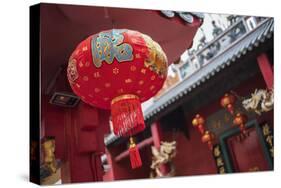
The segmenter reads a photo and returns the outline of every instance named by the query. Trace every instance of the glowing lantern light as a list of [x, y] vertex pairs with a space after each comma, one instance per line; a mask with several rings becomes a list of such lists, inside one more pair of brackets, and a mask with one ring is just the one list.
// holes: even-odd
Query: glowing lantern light
[[210, 150], [213, 150], [213, 144], [215, 137], [213, 133], [209, 131], [206, 131], [202, 137], [201, 139], [203, 143], [207, 143]]
[[199, 132], [202, 134], [204, 134], [205, 130], [204, 124], [205, 122], [204, 118], [199, 114], [196, 114], [195, 118], [192, 120], [192, 124], [193, 126], [198, 128]]
[[239, 127], [241, 132], [244, 134], [246, 134], [246, 129], [245, 124], [246, 124], [248, 119], [246, 115], [239, 113], [237, 113], [233, 121], [234, 125], [235, 125]]
[[233, 116], [234, 113], [234, 106], [236, 99], [234, 95], [227, 93], [222, 97], [222, 98], [220, 102], [220, 103], [222, 107], [227, 109]]

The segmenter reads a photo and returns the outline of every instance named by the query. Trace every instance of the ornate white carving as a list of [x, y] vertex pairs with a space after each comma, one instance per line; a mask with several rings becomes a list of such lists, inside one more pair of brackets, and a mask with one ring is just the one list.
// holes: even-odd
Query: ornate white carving
[[243, 107], [248, 111], [252, 111], [251, 110], [255, 112], [259, 115], [261, 115], [262, 112], [267, 112], [273, 109], [274, 101], [274, 95], [273, 90], [268, 90], [270, 91], [263, 89], [256, 89], [254, 93], [252, 93], [250, 98], [243, 100], [242, 103]]
[[[159, 150], [157, 149], [153, 146], [151, 147], [153, 156], [152, 159], [151, 169], [152, 169], [150, 176], [151, 178], [162, 177], [170, 177], [175, 175], [175, 170], [173, 164], [171, 163], [172, 159], [176, 156], [176, 141], [172, 141], [174, 142], [161, 142], [160, 148]], [[160, 169], [160, 166], [165, 164], [166, 165], [170, 165], [170, 172], [167, 173], [169, 174], [163, 174]]]

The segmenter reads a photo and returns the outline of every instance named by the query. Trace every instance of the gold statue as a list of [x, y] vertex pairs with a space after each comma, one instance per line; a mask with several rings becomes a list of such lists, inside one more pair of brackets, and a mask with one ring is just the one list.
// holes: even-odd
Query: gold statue
[[54, 152], [55, 152], [55, 139], [50, 137], [44, 140], [42, 146], [44, 154], [44, 163], [51, 172], [51, 173], [55, 173], [57, 170], [57, 164]]
[[[172, 141], [174, 142], [161, 142], [161, 144], [159, 150], [152, 146], [152, 155], [153, 153], [151, 168], [150, 178], [163, 177], [171, 177], [175, 175], [175, 169], [172, 163], [171, 163], [173, 158], [176, 156], [176, 141]], [[163, 165], [169, 165], [171, 171], [166, 174], [163, 174], [160, 169], [160, 167]]]
[[256, 89], [254, 93], [251, 94], [251, 97], [242, 101], [243, 107], [248, 111], [252, 110], [253, 111], [257, 113], [259, 115], [261, 115], [262, 112], [267, 112], [273, 109], [274, 101], [274, 95], [273, 90], [268, 90], [270, 91], [263, 89]]

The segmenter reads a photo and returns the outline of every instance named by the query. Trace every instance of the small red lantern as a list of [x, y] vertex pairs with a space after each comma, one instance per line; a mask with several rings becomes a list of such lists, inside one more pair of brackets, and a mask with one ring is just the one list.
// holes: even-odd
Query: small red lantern
[[236, 99], [237, 98], [233, 95], [228, 93], [226, 93], [222, 98], [220, 102], [220, 103], [222, 107], [227, 109], [233, 116], [234, 113], [234, 106]]
[[248, 119], [246, 115], [245, 114], [237, 113], [233, 121], [234, 125], [235, 125], [239, 127], [241, 132], [244, 134], [246, 133], [246, 129], [245, 125]]
[[207, 143], [210, 150], [213, 150], [213, 144], [215, 137], [213, 133], [209, 131], [206, 131], [202, 137], [201, 140], [203, 143]]
[[[168, 65], [166, 56], [161, 47], [148, 36], [139, 32], [125, 29], [114, 29], [112, 30], [104, 31], [89, 37], [80, 43], [70, 57], [67, 72], [68, 79], [71, 87], [75, 94], [81, 97], [81, 100], [93, 106], [105, 109], [111, 109], [111, 113], [114, 135], [130, 137], [144, 130], [145, 126], [141, 107], [141, 103], [149, 99], [157, 93], [162, 87], [167, 75], [167, 69]], [[142, 165], [139, 153], [132, 137], [130, 139], [130, 156], [132, 168], [136, 168]]]
[[192, 120], [192, 124], [193, 126], [198, 128], [199, 132], [202, 134], [204, 134], [205, 130], [204, 124], [205, 122], [204, 118], [199, 114], [196, 114], [195, 118]]

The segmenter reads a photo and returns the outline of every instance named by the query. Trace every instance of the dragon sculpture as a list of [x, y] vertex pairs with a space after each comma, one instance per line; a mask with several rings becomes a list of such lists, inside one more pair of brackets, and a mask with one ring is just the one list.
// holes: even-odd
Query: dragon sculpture
[[[173, 142], [161, 142], [160, 148], [158, 150], [156, 147], [152, 146], [152, 152], [153, 156], [152, 159], [152, 163], [150, 167], [151, 169], [150, 178], [167, 177], [171, 177], [175, 175], [175, 169], [173, 163], [172, 165], [172, 160], [176, 155], [176, 141], [171, 141]], [[165, 173], [165, 174], [160, 170], [162, 165], [166, 165], [167, 168], [168, 166], [169, 172]]]
[[252, 93], [250, 98], [243, 100], [242, 103], [243, 107], [248, 111], [253, 111], [257, 113], [259, 115], [261, 115], [262, 112], [267, 112], [273, 109], [274, 101], [274, 95], [273, 90], [257, 89], [256, 89], [254, 93]]

